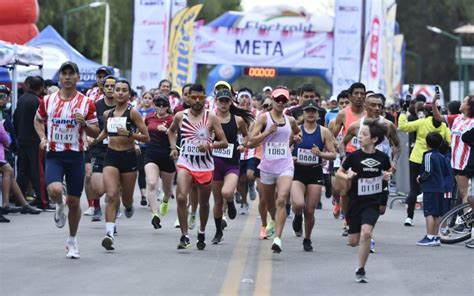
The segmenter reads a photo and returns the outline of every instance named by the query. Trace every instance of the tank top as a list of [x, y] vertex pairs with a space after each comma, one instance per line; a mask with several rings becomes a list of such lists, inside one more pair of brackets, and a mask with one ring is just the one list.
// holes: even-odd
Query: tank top
[[[358, 120], [357, 116], [353, 113], [350, 105], [344, 108], [345, 112], [345, 118], [344, 127], [342, 131], [343, 135], [343, 139], [344, 138], [350, 125]], [[346, 145], [346, 152], [350, 152], [349, 153], [353, 152], [358, 149], [357, 146], [357, 139], [353, 138], [353, 140]]]
[[[387, 137], [385, 135], [384, 138], [382, 142], [375, 147], [378, 150], [384, 153], [385, 154], [391, 159], [392, 153], [392, 149], [390, 145], [390, 143]], [[358, 139], [358, 137], [360, 133], [360, 126], [363, 124], [365, 117], [364, 115], [360, 120], [360, 123], [359, 128], [357, 133], [357, 137]], [[360, 143], [357, 140], [356, 145], [357, 149], [361, 148], [360, 147]], [[379, 120], [380, 123], [384, 123], [384, 121], [383, 117], [380, 117]]]
[[205, 111], [200, 121], [196, 123], [191, 123], [189, 119], [189, 108], [183, 112], [182, 126], [180, 130], [181, 134], [180, 147], [181, 149], [177, 164], [182, 166], [192, 171], [213, 171], [214, 167], [213, 158], [209, 150], [202, 152], [198, 150], [197, 146], [200, 144], [212, 143], [211, 135], [210, 135], [208, 127], [209, 119], [209, 111]]
[[228, 123], [221, 123], [221, 125], [228, 142], [228, 147], [221, 149], [213, 149], [212, 152], [213, 157], [223, 159], [229, 163], [238, 164], [240, 159], [240, 152], [236, 149], [239, 145], [238, 136], [238, 129], [235, 117], [232, 113], [230, 119]]
[[[289, 169], [294, 169], [294, 166], [291, 154], [289, 148], [289, 139], [292, 132], [291, 129], [288, 117], [284, 114], [285, 125], [277, 128], [276, 132], [267, 136], [262, 142], [263, 150], [262, 160], [258, 168], [264, 172], [274, 174], [280, 174]], [[269, 130], [274, 121], [269, 112], [266, 112], [266, 125], [264, 131]]]
[[316, 145], [322, 152], [324, 148], [324, 144], [322, 140], [321, 132], [321, 128], [318, 123], [316, 129], [313, 133], [307, 133], [304, 128], [304, 123], [300, 126], [303, 135], [301, 143], [295, 144], [292, 155], [296, 157], [296, 163], [302, 165], [318, 165], [322, 163], [322, 159], [316, 155], [311, 152], [313, 145]]
[[115, 107], [109, 111], [109, 115], [107, 121], [107, 128], [108, 136], [110, 137], [114, 137], [119, 136], [117, 132], [118, 127], [119, 128], [123, 128], [129, 131], [134, 132], [136, 131], [136, 127], [132, 121], [131, 118], [131, 109], [134, 107], [130, 104], [129, 103], [126, 109], [122, 114], [123, 115], [115, 117], [114, 114], [116, 108]]

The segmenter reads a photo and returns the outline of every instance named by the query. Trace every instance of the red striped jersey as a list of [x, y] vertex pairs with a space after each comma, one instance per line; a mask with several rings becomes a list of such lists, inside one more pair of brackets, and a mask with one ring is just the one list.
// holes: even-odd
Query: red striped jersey
[[94, 103], [103, 98], [104, 96], [103, 92], [101, 91], [99, 87], [95, 87], [93, 88], [88, 90], [86, 94], [86, 96], [93, 100]]
[[462, 170], [466, 167], [469, 157], [470, 150], [471, 148], [463, 142], [461, 138], [463, 133], [469, 130], [474, 127], [474, 118], [466, 117], [464, 114], [448, 115], [447, 117], [447, 121], [451, 128], [451, 146], [452, 150], [451, 155], [451, 164], [452, 168], [458, 170]]
[[60, 91], [44, 97], [39, 106], [36, 115], [39, 118], [47, 121], [47, 134], [48, 144], [47, 151], [52, 151], [56, 152], [65, 151], [75, 151], [79, 152], [87, 150], [86, 143], [85, 129], [75, 120], [75, 113], [82, 113], [85, 119], [88, 124], [94, 124], [98, 122], [95, 106], [92, 100], [81, 93], [77, 91], [72, 100], [64, 100], [60, 95]]

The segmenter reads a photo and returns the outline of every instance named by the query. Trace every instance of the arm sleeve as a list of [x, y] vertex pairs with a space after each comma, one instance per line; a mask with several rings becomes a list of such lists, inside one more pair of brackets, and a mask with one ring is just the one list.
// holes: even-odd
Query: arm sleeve
[[449, 143], [447, 144], [451, 144], [451, 133], [448, 127], [443, 123], [442, 126], [443, 124], [443, 135], [442, 133], [443, 139], [444, 139]]
[[351, 163], [352, 165], [353, 154], [350, 154], [345, 160], [342, 164], [342, 168], [343, 166], [344, 170], [347, 170], [352, 167]]
[[46, 99], [42, 99], [44, 100], [40, 100], [40, 105], [39, 103], [38, 109], [36, 113], [36, 116], [41, 119], [44, 120], [47, 118], [46, 108], [45, 103], [46, 105]]
[[423, 121], [424, 120], [420, 119], [410, 122], [407, 121], [407, 117], [406, 114], [401, 114], [399, 118], [399, 122], [398, 122], [400, 130], [406, 132], [414, 132], [418, 130], [418, 129], [421, 125]]
[[423, 156], [421, 167], [420, 178], [420, 183], [425, 181], [429, 178], [431, 174], [432, 158], [432, 153], [428, 152], [426, 152]]

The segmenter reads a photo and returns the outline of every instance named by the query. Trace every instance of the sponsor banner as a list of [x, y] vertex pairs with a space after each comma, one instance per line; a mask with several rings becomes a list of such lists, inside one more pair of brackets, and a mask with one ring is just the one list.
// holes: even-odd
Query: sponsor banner
[[171, 6], [171, 0], [135, 0], [134, 28], [133, 43], [132, 66], [132, 87], [137, 88], [135, 87], [143, 85], [148, 89], [157, 87], [160, 80], [164, 78], [166, 73], [167, 59], [168, 37]]
[[198, 29], [196, 34], [194, 50], [194, 62], [202, 64], [228, 64], [246, 66], [300, 68], [319, 69], [332, 69], [332, 55], [333, 33], [296, 32], [286, 31], [276, 31], [249, 29], [223, 28], [225, 27], [214, 28], [205, 26]]
[[403, 64], [404, 58], [403, 60], [404, 37], [402, 34], [394, 35], [393, 42], [393, 55], [392, 74], [393, 98], [401, 98], [402, 87], [403, 83]]
[[384, 51], [385, 53], [383, 57], [384, 65], [383, 69], [384, 73], [383, 73], [386, 89], [385, 96], [388, 98], [392, 98], [394, 93], [393, 77], [392, 76], [393, 72], [393, 68], [394, 40], [396, 17], [397, 4], [393, 4], [393, 5], [389, 7], [387, 5], [386, 22], [384, 44]]
[[181, 10], [187, 7], [187, 0], [170, 0], [172, 1], [171, 6], [171, 17], [173, 17]]
[[194, 70], [193, 55], [194, 27], [194, 21], [199, 13], [203, 5], [199, 4], [185, 10], [182, 10], [182, 15], [179, 11], [175, 18], [180, 18], [175, 30], [174, 31], [174, 37], [169, 50], [169, 59], [167, 77], [171, 82], [174, 90], [180, 90], [187, 83], [193, 82], [193, 68]]
[[359, 81], [360, 66], [361, 62], [362, 14], [362, 0], [336, 0], [336, 10], [334, 34], [334, 54], [333, 67], [332, 94], [337, 95], [343, 90], [347, 90], [352, 83]]
[[383, 76], [383, 57], [385, 53], [384, 48], [385, 24], [385, 12], [384, 1], [376, 0], [372, 0], [368, 1], [370, 9], [368, 15], [368, 22], [366, 22], [368, 27], [369, 33], [365, 41], [364, 57], [361, 72], [361, 80], [366, 86], [367, 90], [373, 90], [371, 91], [386, 93], [386, 88]]

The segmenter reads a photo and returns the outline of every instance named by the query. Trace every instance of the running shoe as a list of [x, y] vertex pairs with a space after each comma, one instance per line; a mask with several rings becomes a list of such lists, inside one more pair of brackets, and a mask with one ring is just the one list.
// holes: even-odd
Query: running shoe
[[468, 249], [469, 248], [473, 249], [474, 247], [474, 238], [472, 239], [471, 239], [466, 242], [465, 241], [465, 245]]
[[119, 207], [116, 211], [116, 217], [117, 219], [122, 217], [123, 214], [120, 208]]
[[322, 208], [322, 203], [320, 202], [319, 201], [316, 207], [316, 209], [317, 209], [321, 210]]
[[180, 228], [180, 225], [179, 218], [177, 217], [174, 224], [174, 228]]
[[346, 237], [347, 235], [348, 237], [348, 228], [349, 227], [345, 226], [344, 225], [343, 230], [342, 236]]
[[102, 245], [107, 251], [111, 251], [115, 250], [114, 245], [114, 237], [107, 233], [105, 237], [104, 237], [102, 241]]
[[339, 203], [335, 202], [333, 204], [333, 215], [335, 219], [338, 219], [341, 211], [341, 207]]
[[221, 232], [216, 232], [215, 236], [214, 237], [211, 242], [213, 243], [211, 244], [217, 245], [221, 243], [222, 243], [223, 239], [223, 233]]
[[198, 250], [204, 250], [205, 246], [206, 246], [205, 239], [205, 233], [201, 233], [198, 231], [196, 246], [197, 246]]
[[60, 204], [56, 204], [56, 210], [54, 216], [54, 220], [57, 228], [63, 228], [66, 222], [66, 216], [64, 212], [65, 206], [64, 202]]
[[224, 217], [223, 215], [222, 224], [222, 230], [224, 230], [228, 225], [226, 219], [225, 215]]
[[275, 222], [276, 221], [272, 220], [267, 224], [266, 229], [266, 234], [267, 238], [268, 238], [274, 235], [275, 231]]
[[242, 199], [241, 201], [241, 195], [237, 190], [234, 194], [234, 199], [236, 203], [241, 203]]
[[96, 208], [94, 211], [94, 213], [91, 220], [92, 222], [96, 222], [101, 221], [102, 213], [101, 208]]
[[471, 232], [471, 229], [469, 227], [464, 224], [460, 224], [456, 226], [453, 229], [454, 232], [460, 234], [465, 234]]
[[147, 201], [145, 196], [142, 196], [141, 199], [140, 203], [142, 207], [143, 206], [147, 206]]
[[292, 224], [292, 226], [296, 236], [299, 237], [301, 237], [303, 233], [302, 225], [303, 219], [303, 218], [302, 214], [295, 214]]
[[257, 194], [255, 186], [255, 183], [251, 183], [253, 184], [249, 184], [248, 191], [250, 200], [254, 201], [256, 198]]
[[260, 239], [262, 240], [267, 239], [266, 226], [262, 226], [260, 231], [259, 238]]
[[435, 239], [436, 246], [441, 246], [440, 238], [437, 236], [433, 239]]
[[114, 225], [114, 231], [113, 235], [114, 237], [118, 235], [117, 227], [118, 226]]
[[303, 247], [304, 251], [309, 252], [313, 251], [312, 243], [311, 239], [303, 239]]
[[83, 215], [88, 216], [92, 216], [94, 213], [94, 207], [89, 207], [84, 213]]
[[0, 223], [10, 223], [10, 220], [2, 215], [1, 213], [0, 215]]
[[239, 213], [241, 215], [248, 215], [249, 213], [249, 204], [247, 203], [241, 203], [241, 205]]
[[169, 206], [168, 202], [162, 202], [160, 206], [160, 215], [164, 216], [167, 215], [168, 211], [168, 204]]
[[177, 249], [187, 249], [191, 247], [191, 245], [189, 237], [186, 235], [182, 235], [180, 239], [180, 241], [177, 247]]
[[189, 214], [188, 223], [188, 227], [191, 231], [192, 230], [196, 227], [196, 216], [195, 214], [191, 214], [190, 216]]
[[437, 244], [434, 237], [431, 239], [427, 237], [429, 236], [425, 236], [425, 237], [416, 243], [416, 245], [421, 246], [437, 246]]
[[413, 223], [413, 219], [408, 217], [407, 217], [404, 223], [405, 226], [411, 226], [415, 225]]
[[151, 221], [152, 226], [153, 224], [154, 229], [160, 229], [162, 227], [160, 223], [161, 222], [159, 216], [155, 214], [154, 216], [153, 214], [153, 217]]
[[41, 213], [43, 211], [35, 207], [33, 207], [28, 204], [27, 204], [22, 207], [21, 208], [20, 213], [23, 214], [31, 214], [36, 215]]
[[66, 249], [67, 253], [66, 257], [69, 259], [80, 259], [80, 256], [79, 251], [77, 246], [77, 242], [69, 239], [67, 240]]
[[273, 243], [271, 248], [273, 251], [273, 253], [280, 253], [282, 250], [282, 243], [280, 238], [279, 237], [275, 237], [273, 241]]
[[356, 269], [355, 280], [358, 283], [368, 283], [368, 278], [367, 280], [366, 274], [364, 268], [359, 268], [357, 271]]
[[124, 213], [127, 218], [131, 218], [132, 217], [134, 213], [134, 209], [133, 204], [131, 207], [127, 209], [127, 207], [124, 212]]
[[375, 240], [373, 239], [371, 239], [370, 246], [370, 253], [375, 253]]
[[232, 202], [227, 202], [227, 213], [229, 217], [232, 220], [236, 218], [237, 212], [236, 207], [234, 201], [230, 201]]

